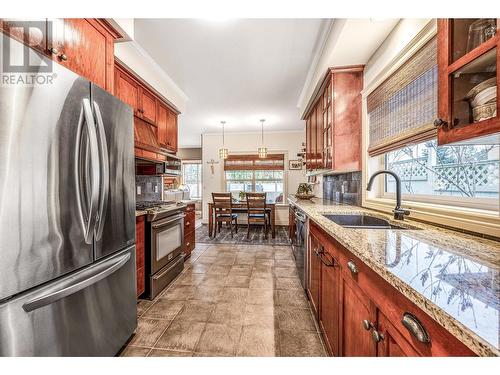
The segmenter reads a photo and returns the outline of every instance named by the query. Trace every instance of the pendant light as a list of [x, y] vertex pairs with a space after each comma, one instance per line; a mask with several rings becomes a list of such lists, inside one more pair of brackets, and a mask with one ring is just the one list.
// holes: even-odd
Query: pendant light
[[258, 148], [258, 154], [259, 158], [266, 158], [267, 156], [267, 149], [264, 145], [264, 133], [263, 128], [265, 119], [262, 119], [260, 120], [261, 124], [261, 147]]
[[219, 149], [219, 157], [222, 159], [226, 159], [228, 156], [228, 150], [229, 149], [225, 148], [224, 127], [226, 122], [225, 121], [221, 121], [222, 127], [222, 148]]

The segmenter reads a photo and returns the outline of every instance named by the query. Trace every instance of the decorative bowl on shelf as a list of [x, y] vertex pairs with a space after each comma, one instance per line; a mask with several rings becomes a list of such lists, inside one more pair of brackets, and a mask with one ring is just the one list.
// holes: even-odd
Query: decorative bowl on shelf
[[475, 86], [469, 91], [465, 97], [466, 100], [472, 100], [474, 99], [476, 95], [490, 87], [496, 86], [496, 77], [492, 77], [482, 82]]
[[315, 194], [309, 193], [307, 194], [297, 194], [293, 195], [298, 199], [307, 200], [309, 200], [315, 197]]
[[496, 100], [497, 92], [497, 87], [498, 86], [494, 85], [483, 90], [476, 94], [474, 98], [471, 102], [471, 105], [473, 108], [482, 105], [492, 102]]
[[496, 116], [496, 101], [494, 101], [489, 103], [475, 107], [472, 109], [473, 117], [473, 122], [477, 122], [491, 118]]

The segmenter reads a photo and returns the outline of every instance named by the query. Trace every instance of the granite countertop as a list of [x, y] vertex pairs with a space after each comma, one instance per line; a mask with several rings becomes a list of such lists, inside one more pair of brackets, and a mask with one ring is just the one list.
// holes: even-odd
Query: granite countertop
[[[347, 205], [319, 199], [307, 201], [289, 197], [288, 200], [304, 211], [306, 215], [372, 269], [434, 319], [478, 355], [487, 356], [500, 356], [500, 242], [485, 239], [422, 223], [408, 219], [403, 222], [393, 220], [392, 216], [360, 207]], [[416, 229], [396, 230], [377, 230], [344, 228], [323, 217], [323, 213], [338, 214], [367, 213], [373, 216], [383, 218], [397, 225]]]
[[136, 210], [136, 214], [135, 216], [137, 217], [145, 215], [147, 215], [147, 211], [143, 210]]

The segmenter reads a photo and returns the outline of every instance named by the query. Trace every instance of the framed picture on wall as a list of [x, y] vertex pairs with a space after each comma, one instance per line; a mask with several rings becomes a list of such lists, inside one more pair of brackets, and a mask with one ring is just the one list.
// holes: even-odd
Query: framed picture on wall
[[300, 160], [289, 160], [289, 170], [301, 170], [302, 168], [302, 161]]

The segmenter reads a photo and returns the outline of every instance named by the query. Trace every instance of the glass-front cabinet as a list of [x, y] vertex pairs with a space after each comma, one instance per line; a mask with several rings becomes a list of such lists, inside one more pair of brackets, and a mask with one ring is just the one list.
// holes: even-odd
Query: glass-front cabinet
[[440, 145], [451, 143], [472, 143], [483, 144], [500, 143], [500, 126], [498, 88], [499, 75], [498, 66], [500, 58], [499, 37], [499, 19], [470, 19], [438, 19], [438, 59], [439, 93], [438, 118], [434, 123], [438, 128], [438, 141]]

